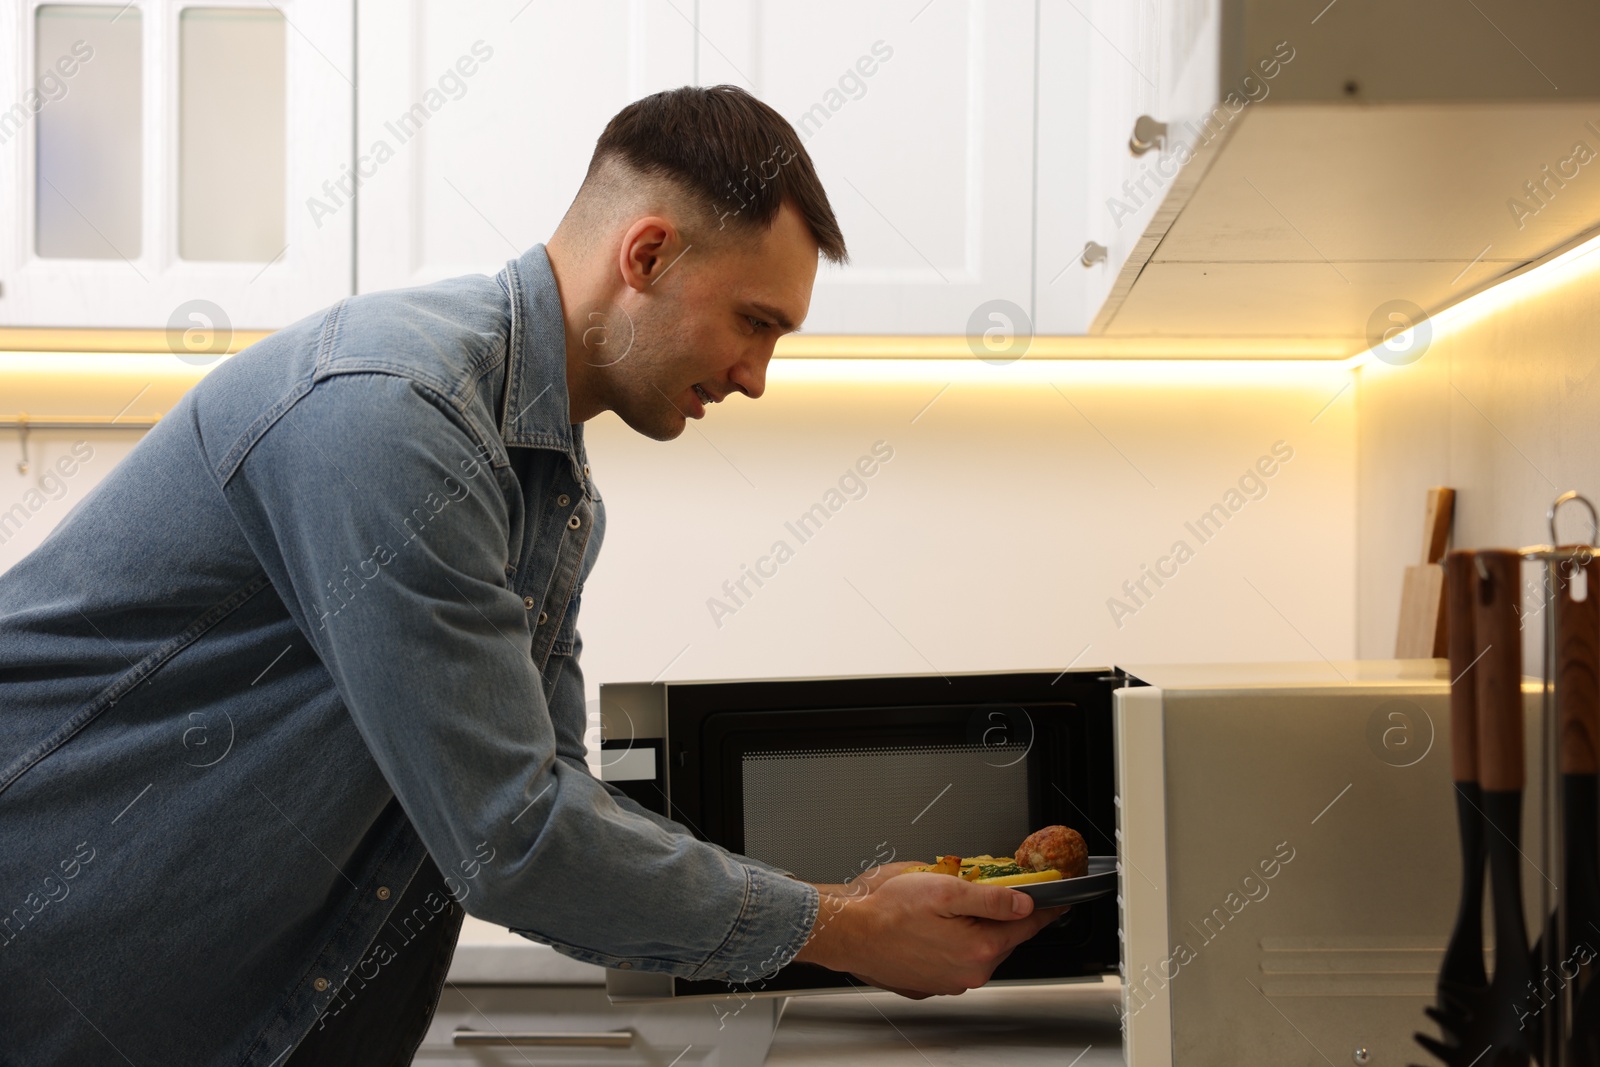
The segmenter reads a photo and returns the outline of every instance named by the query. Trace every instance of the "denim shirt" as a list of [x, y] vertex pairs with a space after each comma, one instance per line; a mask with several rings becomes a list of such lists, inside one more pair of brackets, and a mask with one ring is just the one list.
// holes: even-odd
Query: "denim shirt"
[[586, 767], [578, 603], [604, 534], [604, 511], [568, 408], [560, 295], [542, 245], [498, 273], [353, 298], [273, 334], [209, 373], [35, 551], [0, 580], [0, 1063], [273, 1064], [383, 966], [399, 966], [408, 942], [448, 901], [399, 917], [394, 906], [428, 854], [464, 911], [594, 964], [740, 982], [774, 973], [803, 946], [818, 912], [815, 888], [703, 841], [596, 780]]

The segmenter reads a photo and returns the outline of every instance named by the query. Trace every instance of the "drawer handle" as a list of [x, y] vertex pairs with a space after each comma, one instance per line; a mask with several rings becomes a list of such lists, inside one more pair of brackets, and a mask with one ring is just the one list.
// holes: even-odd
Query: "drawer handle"
[[1168, 125], [1147, 115], [1140, 115], [1136, 121], [1129, 143], [1129, 152], [1135, 156], [1140, 156], [1158, 147], [1164, 146], [1168, 132]]
[[611, 1048], [631, 1048], [636, 1034], [630, 1030], [591, 1032], [573, 1032], [481, 1031], [458, 1027], [452, 1033], [452, 1044], [458, 1046], [570, 1047]]

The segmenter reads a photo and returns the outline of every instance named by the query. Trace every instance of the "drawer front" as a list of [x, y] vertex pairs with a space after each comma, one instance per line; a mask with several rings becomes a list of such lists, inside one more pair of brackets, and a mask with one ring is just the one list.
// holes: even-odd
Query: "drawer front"
[[601, 986], [462, 986], [450, 983], [443, 992], [430, 1028], [413, 1062], [430, 1067], [524, 1067], [531, 1062], [543, 1067], [604, 1067], [649, 1064], [683, 1067], [733, 1067], [763, 1063], [784, 1002], [782, 998], [729, 999], [720, 1012], [713, 1010], [719, 1002], [612, 1004]]

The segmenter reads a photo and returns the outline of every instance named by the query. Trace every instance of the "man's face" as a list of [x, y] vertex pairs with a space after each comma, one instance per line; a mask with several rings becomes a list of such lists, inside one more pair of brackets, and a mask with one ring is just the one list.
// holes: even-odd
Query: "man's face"
[[777, 337], [798, 327], [807, 314], [818, 261], [817, 245], [797, 212], [785, 202], [769, 230], [758, 234], [726, 233], [714, 252], [670, 242], [661, 246], [651, 281], [624, 290], [619, 304], [632, 322], [632, 343], [625, 356], [612, 362], [599, 353], [591, 365], [600, 365], [610, 406], [633, 430], [657, 440], [671, 440], [682, 433], [688, 419], [704, 417], [706, 406], [739, 391], [754, 399], [764, 392], [765, 374]]

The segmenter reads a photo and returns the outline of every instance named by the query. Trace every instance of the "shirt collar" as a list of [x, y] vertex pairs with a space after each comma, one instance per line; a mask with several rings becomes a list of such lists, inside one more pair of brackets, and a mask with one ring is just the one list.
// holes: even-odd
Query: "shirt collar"
[[544, 244], [536, 244], [518, 258], [508, 262], [497, 279], [509, 295], [511, 310], [507, 385], [500, 430], [506, 446], [544, 448], [568, 452], [577, 461], [575, 442], [581, 448], [581, 427], [571, 425], [567, 384], [564, 318], [559, 292]]

